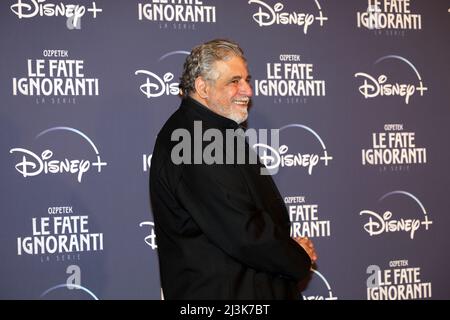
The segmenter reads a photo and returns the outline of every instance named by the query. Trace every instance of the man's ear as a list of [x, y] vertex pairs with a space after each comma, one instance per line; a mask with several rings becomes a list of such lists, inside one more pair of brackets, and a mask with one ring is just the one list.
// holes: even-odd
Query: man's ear
[[206, 99], [208, 96], [209, 92], [208, 84], [206, 80], [202, 77], [200, 76], [195, 79], [195, 88], [196, 92], [202, 99]]

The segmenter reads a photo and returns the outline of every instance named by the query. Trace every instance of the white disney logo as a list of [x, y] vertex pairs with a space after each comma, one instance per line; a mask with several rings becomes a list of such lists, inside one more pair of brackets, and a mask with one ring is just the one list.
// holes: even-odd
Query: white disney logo
[[[15, 165], [16, 170], [24, 176], [22, 177], [35, 176], [41, 174], [42, 172], [46, 174], [51, 173], [61, 173], [66, 172], [74, 174], [78, 172], [77, 178], [78, 182], [81, 182], [82, 177], [89, 169], [91, 164], [89, 160], [71, 160], [67, 159], [61, 160], [50, 160], [53, 156], [53, 152], [50, 150], [44, 150], [41, 155], [41, 157], [29, 150], [21, 148], [12, 148], [9, 153], [19, 152], [23, 153], [22, 160]], [[97, 167], [99, 172], [101, 172], [101, 167], [106, 165], [106, 163], [101, 161], [100, 157], [97, 155], [97, 162], [93, 162], [92, 165]], [[27, 155], [31, 157], [27, 159]]]
[[[142, 69], [135, 71], [135, 75], [142, 74], [147, 76], [144, 84], [140, 85], [140, 90], [147, 98], [163, 96], [164, 94], [169, 95], [179, 95], [180, 91], [179, 87], [179, 83], [170, 83], [174, 78], [174, 74], [170, 72], [165, 73], [162, 79], [157, 75], [150, 71]], [[181, 55], [184, 56], [189, 55], [190, 52], [182, 50], [178, 50], [176, 51], [172, 51], [165, 54], [158, 59], [158, 63], [162, 61], [169, 57]]]
[[156, 97], [162, 96], [163, 94], [170, 95], [179, 95], [179, 90], [178, 83], [169, 83], [174, 78], [173, 74], [169, 72], [165, 73], [162, 79], [154, 73], [146, 70], [137, 70], [134, 75], [142, 74], [146, 75], [146, 82], [140, 86], [140, 90], [147, 98]]
[[[10, 8], [18, 17], [19, 19], [26, 18], [31, 18], [37, 16], [63, 16], [73, 19], [73, 24], [77, 25], [80, 18], [84, 16], [86, 10], [86, 6], [75, 4], [64, 4], [62, 3], [58, 4], [48, 3], [44, 4], [45, 0], [30, 0], [31, 4], [25, 3], [21, 0], [18, 0], [16, 4], [11, 5]], [[96, 18], [97, 12], [102, 12], [102, 9], [97, 8], [95, 2], [92, 2], [92, 7], [88, 8], [87, 11], [92, 13], [94, 18]]]
[[[265, 165], [268, 170], [278, 171], [279, 166], [286, 167], [298, 166], [303, 167], [308, 167], [308, 174], [312, 175], [312, 169], [318, 164], [319, 160], [324, 161], [325, 166], [328, 166], [328, 162], [334, 158], [328, 155], [325, 144], [319, 135], [313, 129], [301, 124], [289, 124], [280, 128], [280, 132], [289, 128], [301, 128], [312, 134], [319, 142], [323, 151], [322, 157], [316, 154], [287, 154], [288, 148], [286, 145], [282, 145], [277, 149], [266, 144], [258, 143], [253, 144], [254, 149], [258, 154], [258, 148], [262, 148], [262, 156], [260, 156], [261, 162]], [[269, 155], [267, 151], [271, 151]], [[278, 142], [276, 146], [279, 146]]]
[[272, 7], [262, 1], [258, 0], [249, 0], [248, 4], [255, 4], [259, 5], [258, 12], [252, 15], [255, 22], [257, 22], [259, 26], [269, 26], [275, 24], [283, 24], [281, 25], [294, 24], [299, 26], [303, 26], [303, 31], [306, 35], [309, 27], [313, 24], [315, 20], [319, 20], [322, 27], [323, 21], [328, 19], [327, 17], [323, 17], [321, 9], [319, 4], [316, 0], [316, 5], [319, 9], [319, 17], [316, 17], [312, 14], [294, 12], [290, 13], [286, 12], [282, 12], [285, 6], [281, 3], [277, 3]]
[[[414, 93], [416, 89], [414, 85], [410, 84], [401, 84], [397, 83], [391, 84], [386, 83], [387, 79], [387, 75], [380, 75], [377, 79], [373, 77], [368, 74], [359, 72], [355, 74], [355, 77], [364, 77], [365, 79], [362, 85], [358, 88], [360, 93], [366, 98], [371, 98], [375, 97], [379, 95], [386, 96], [396, 95], [400, 96], [405, 97], [405, 103], [408, 104], [410, 98]], [[369, 84], [368, 80], [371, 82]]]
[[409, 65], [416, 75], [419, 81], [419, 85], [395, 83], [391, 84], [387, 82], [387, 76], [383, 74], [376, 78], [366, 73], [361, 72], [355, 73], [354, 77], [363, 77], [365, 82], [358, 88], [360, 93], [367, 99], [375, 97], [379, 95], [384, 96], [393, 96], [395, 95], [405, 97], [405, 103], [408, 104], [411, 96], [413, 96], [416, 91], [419, 91], [422, 97], [427, 88], [423, 86], [422, 78], [414, 65], [409, 61], [401, 56], [393, 55], [389, 55], [380, 58], [374, 63], [376, 64], [387, 59], [396, 59], [404, 62]]
[[[58, 173], [63, 172], [78, 173], [78, 182], [81, 182], [83, 174], [89, 170], [90, 164], [89, 160], [70, 160], [66, 159], [62, 161], [54, 160], [46, 161], [52, 158], [53, 154], [52, 150], [47, 150], [43, 151], [40, 157], [31, 151], [21, 148], [12, 148], [9, 153], [19, 152], [23, 153], [22, 161], [16, 164], [15, 169], [25, 177], [38, 175], [43, 172], [46, 174], [51, 173]], [[31, 161], [25, 156], [27, 155], [31, 156]]]
[[421, 224], [424, 224], [428, 230], [428, 225], [432, 223], [430, 220], [429, 222], [426, 215], [424, 221], [420, 221], [420, 219], [410, 219], [390, 220], [392, 217], [392, 212], [387, 211], [381, 216], [375, 212], [368, 210], [364, 210], [360, 212], [360, 215], [369, 215], [369, 221], [364, 226], [364, 230], [368, 232], [370, 236], [374, 235], [378, 235], [384, 232], [393, 232], [404, 231], [410, 233], [410, 238], [413, 239], [414, 237], [414, 233], [419, 229]]
[[[319, 155], [315, 154], [287, 154], [288, 148], [285, 144], [279, 147], [278, 151], [274, 148], [266, 144], [258, 143], [253, 145], [253, 147], [256, 151], [259, 148], [263, 149], [262, 154], [260, 157], [262, 163], [270, 170], [279, 168], [279, 166], [286, 167], [298, 166], [303, 167], [308, 167], [308, 174], [311, 175], [314, 167], [318, 164], [319, 160], [323, 160], [327, 166], [328, 162], [331, 158], [327, 154], [326, 150], [324, 150], [324, 156], [320, 157]], [[270, 154], [267, 152], [268, 150]]]
[[410, 233], [410, 238], [414, 239], [414, 234], [419, 228], [421, 224], [424, 224], [426, 231], [433, 222], [428, 219], [428, 215], [423, 205], [417, 197], [406, 191], [398, 190], [387, 193], [378, 200], [381, 201], [393, 195], [399, 195], [406, 196], [418, 204], [424, 216], [423, 221], [416, 219], [409, 219], [391, 220], [392, 216], [392, 212], [386, 211], [382, 216], [370, 210], [363, 210], [358, 214], [363, 215], [369, 215], [369, 221], [364, 225], [364, 229], [368, 232], [370, 236], [374, 235], [378, 235], [384, 232], [390, 232], [405, 231]]
[[[42, 173], [47, 174], [51, 173], [52, 174], [68, 172], [67, 173], [77, 174], [77, 179], [80, 184], [84, 173], [88, 171], [91, 165], [90, 160], [78, 160], [76, 159], [70, 160], [66, 158], [63, 160], [50, 160], [53, 156], [53, 151], [47, 149], [42, 152], [40, 156], [29, 150], [22, 148], [11, 148], [10, 153], [22, 153], [22, 160], [15, 165], [15, 169], [25, 177], [34, 176], [38, 175]], [[78, 130], [67, 127], [55, 127], [46, 130], [37, 135], [37, 138], [49, 132], [59, 130], [63, 130], [76, 133], [88, 141], [93, 148], [96, 154], [97, 161], [92, 162], [92, 166], [97, 167], [99, 174], [101, 171], [103, 166], [107, 166], [107, 162], [102, 162], [97, 148], [89, 138], [85, 134]]]

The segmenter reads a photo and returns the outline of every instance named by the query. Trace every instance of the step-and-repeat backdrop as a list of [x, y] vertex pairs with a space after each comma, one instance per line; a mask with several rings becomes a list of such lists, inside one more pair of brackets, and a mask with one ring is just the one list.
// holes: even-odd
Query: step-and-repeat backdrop
[[167, 118], [179, 106], [178, 83], [184, 60], [193, 46], [214, 38], [229, 38], [241, 44], [248, 60], [254, 94], [248, 125], [249, 129], [280, 129], [280, 148], [262, 145], [265, 165], [278, 172], [273, 176], [283, 196], [292, 221], [291, 235], [312, 237], [320, 257], [308, 282], [303, 284], [303, 296], [308, 299], [450, 299], [450, 225], [449, 202], [450, 73], [449, 62], [450, 0], [149, 0], [93, 1], [16, 0], [0, 2], [0, 174], [1, 194], [0, 211], [0, 299], [161, 299], [156, 241], [148, 191], [149, 172], [155, 136]]

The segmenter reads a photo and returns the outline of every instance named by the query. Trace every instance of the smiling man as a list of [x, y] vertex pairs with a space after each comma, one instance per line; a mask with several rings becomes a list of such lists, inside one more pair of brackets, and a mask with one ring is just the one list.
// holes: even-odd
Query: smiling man
[[[241, 135], [227, 136], [224, 131], [238, 129], [248, 116], [248, 107], [252, 93], [247, 65], [242, 49], [235, 43], [227, 40], [216, 39], [195, 47], [186, 60], [180, 83], [182, 98], [181, 106], [169, 119], [158, 134], [152, 158], [150, 177], [150, 190], [158, 248], [162, 289], [166, 299], [295, 299], [302, 297], [297, 290], [297, 283], [308, 275], [311, 265], [317, 258], [312, 242], [306, 238], [290, 238], [290, 223], [288, 213], [281, 196], [271, 177], [261, 174], [262, 163], [198, 163], [191, 160], [202, 156], [208, 140], [203, 139], [209, 129], [224, 134], [214, 152], [236, 159], [239, 152], [252, 153], [247, 143], [244, 148], [236, 150], [234, 146], [235, 139], [240, 139]], [[189, 140], [182, 143], [201, 147], [183, 148], [183, 152], [191, 151], [184, 162], [173, 159], [173, 150], [177, 145], [179, 132], [189, 134]]]
[[248, 104], [252, 95], [252, 90], [249, 83], [250, 77], [248, 74], [246, 63], [241, 56], [232, 55], [224, 56], [223, 60], [217, 60], [213, 70], [203, 76], [199, 76], [194, 80], [195, 90], [191, 95], [191, 97], [210, 109], [212, 111], [224, 117], [232, 120], [239, 124], [245, 121], [248, 115]]

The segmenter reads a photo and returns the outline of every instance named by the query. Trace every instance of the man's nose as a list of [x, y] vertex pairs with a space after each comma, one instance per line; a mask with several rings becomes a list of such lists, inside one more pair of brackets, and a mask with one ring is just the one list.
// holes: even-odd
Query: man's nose
[[240, 87], [240, 93], [247, 96], [251, 97], [253, 93], [252, 91], [252, 87], [250, 83], [251, 82], [243, 81]]

